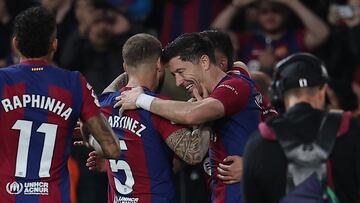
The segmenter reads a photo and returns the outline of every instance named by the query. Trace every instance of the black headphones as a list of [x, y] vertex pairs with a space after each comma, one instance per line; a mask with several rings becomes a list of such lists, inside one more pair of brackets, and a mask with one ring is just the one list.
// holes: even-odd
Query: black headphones
[[[269, 94], [272, 105], [280, 112], [284, 112], [285, 109], [283, 99], [283, 94], [288, 88], [285, 83], [286, 76], [281, 75], [286, 67], [291, 68], [294, 64], [299, 63], [306, 63], [314, 72], [315, 76], [318, 70], [321, 74], [320, 78], [317, 78], [315, 83], [320, 85], [326, 83], [328, 80], [328, 75], [325, 67], [321, 61], [315, 56], [311, 54], [307, 53], [297, 53], [290, 56], [282, 60], [276, 64], [273, 75], [273, 80], [269, 90]], [[303, 87], [300, 84], [299, 87]], [[315, 86], [313, 85], [307, 85], [310, 86]]]

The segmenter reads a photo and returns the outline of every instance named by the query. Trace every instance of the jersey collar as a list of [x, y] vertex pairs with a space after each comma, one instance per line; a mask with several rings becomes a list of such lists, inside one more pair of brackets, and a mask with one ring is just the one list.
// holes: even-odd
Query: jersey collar
[[47, 65], [48, 63], [46, 60], [42, 59], [24, 59], [26, 60], [22, 60], [21, 59], [20, 64], [31, 65]]

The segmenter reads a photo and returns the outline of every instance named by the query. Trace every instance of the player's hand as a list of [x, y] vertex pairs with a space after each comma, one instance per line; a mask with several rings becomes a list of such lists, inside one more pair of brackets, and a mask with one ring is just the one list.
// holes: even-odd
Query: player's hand
[[82, 140], [80, 141], [75, 141], [73, 144], [73, 145], [78, 146], [85, 146], [90, 148], [89, 140], [90, 134], [90, 133], [84, 124], [80, 121], [78, 121], [73, 133], [75, 136], [75, 132], [80, 138], [81, 135]]
[[230, 164], [224, 164], [220, 163], [218, 167], [217, 166], [218, 173], [217, 177], [221, 180], [222, 180], [224, 184], [232, 184], [240, 182], [242, 178], [243, 170], [243, 164], [242, 157], [234, 155], [235, 156], [229, 156], [224, 159], [224, 162], [228, 162]]
[[80, 126], [81, 128], [81, 123], [82, 122], [78, 121], [76, 127], [74, 129], [73, 134], [73, 138], [77, 140], [81, 139], [82, 137], [81, 131]]
[[91, 171], [95, 171], [104, 172], [106, 171], [105, 160], [99, 156], [96, 152], [97, 151], [93, 151], [89, 153], [89, 158], [87, 159], [86, 166]]
[[261, 68], [266, 69], [272, 69], [274, 66], [276, 62], [276, 59], [275, 54], [274, 54], [272, 49], [270, 48], [268, 48], [260, 54], [258, 58], [259, 61], [261, 65]]
[[200, 101], [208, 97], [209, 96], [209, 92], [208, 91], [202, 83], [200, 84], [201, 88], [201, 94], [197, 88], [193, 88], [192, 93], [193, 96], [195, 97], [196, 101]]
[[120, 107], [120, 111], [136, 109], [137, 108], [136, 103], [136, 101], [139, 95], [143, 93], [144, 93], [143, 88], [141, 87], [137, 87], [133, 88], [131, 90], [122, 92], [120, 96], [116, 97], [117, 102], [118, 101], [114, 106], [114, 108], [116, 108]]

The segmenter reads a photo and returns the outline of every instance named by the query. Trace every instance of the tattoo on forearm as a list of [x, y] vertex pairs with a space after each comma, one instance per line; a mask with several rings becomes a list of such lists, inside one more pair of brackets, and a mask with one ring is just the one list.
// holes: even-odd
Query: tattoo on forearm
[[128, 81], [128, 77], [126, 73], [123, 73], [117, 77], [109, 86], [105, 88], [103, 92], [113, 92], [118, 91], [122, 88], [126, 86]]
[[125, 86], [126, 86], [126, 85], [128, 81], [127, 82], [127, 78], [126, 76], [124, 77], [117, 78], [116, 82], [112, 85], [114, 85], [114, 89], [118, 91], [119, 90]]
[[166, 140], [166, 142], [181, 159], [190, 164], [195, 164], [201, 162], [208, 149], [210, 133], [208, 130], [201, 130], [197, 129], [192, 132], [188, 129], [183, 128], [171, 134]]

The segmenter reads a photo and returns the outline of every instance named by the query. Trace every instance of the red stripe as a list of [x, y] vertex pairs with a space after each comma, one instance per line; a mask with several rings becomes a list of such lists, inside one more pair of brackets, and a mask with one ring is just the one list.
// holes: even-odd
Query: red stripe
[[174, 11], [174, 7], [173, 3], [167, 3], [165, 10], [164, 18], [163, 23], [161, 37], [161, 41], [164, 46], [168, 43], [170, 42], [172, 26], [173, 15]]
[[212, 192], [215, 198], [212, 203], [225, 203], [226, 186], [221, 180], [217, 178], [218, 171], [217, 170], [219, 163], [224, 163], [223, 160], [228, 156], [226, 153], [224, 145], [221, 139], [221, 134], [220, 136], [218, 132], [216, 132], [216, 136], [217, 138], [216, 142], [211, 141], [210, 146], [210, 151], [212, 164], [214, 164], [212, 168], [212, 182], [211, 184]]
[[[151, 194], [151, 186], [150, 179], [147, 168], [147, 162], [152, 160], [146, 160], [144, 143], [140, 137], [134, 134], [129, 131], [124, 129], [124, 137], [126, 141], [128, 151], [126, 151], [127, 161], [131, 168], [135, 182], [132, 193], [134, 197], [139, 197], [139, 202], [144, 203], [151, 203], [151, 195], [145, 195], [139, 196], [138, 194]], [[140, 122], [140, 114], [136, 111], [126, 111], [126, 116], [130, 117]]]
[[336, 136], [339, 137], [343, 135], [348, 131], [350, 124], [351, 119], [352, 117], [352, 113], [350, 112], [345, 112], [342, 114], [342, 118], [340, 126]]
[[224, 7], [220, 0], [213, 0], [212, 7], [211, 6], [212, 12], [212, 17], [211, 15], [212, 21], [217, 17], [220, 12]]
[[[10, 203], [15, 202], [15, 195], [9, 195], [6, 191], [6, 184], [15, 181], [15, 171], [16, 159], [19, 137], [19, 131], [11, 129], [15, 122], [20, 119], [24, 119], [24, 108], [18, 108], [14, 110], [6, 112], [5, 113], [4, 108], [0, 107], [0, 121], [1, 125], [0, 130], [0, 169], [0, 198], [1, 202], [5, 202]], [[5, 85], [3, 91], [2, 99], [9, 98], [11, 101], [13, 96], [17, 96], [21, 97], [26, 91], [26, 83], [20, 83], [11, 86]]]
[[261, 134], [262, 137], [267, 140], [276, 140], [276, 135], [273, 130], [269, 128], [269, 127], [265, 122], [261, 122], [259, 125], [259, 130]]
[[296, 31], [295, 35], [295, 39], [297, 44], [301, 51], [305, 51], [308, 50], [308, 47], [306, 47], [305, 40], [306, 32], [308, 32], [303, 29], [299, 29], [301, 30]]
[[333, 179], [332, 167], [332, 163], [329, 158], [326, 163], [327, 173], [327, 183], [330, 188], [335, 191], [335, 185]]
[[[56, 139], [53, 154], [51, 167], [50, 172], [50, 178], [44, 178], [40, 181], [49, 182], [49, 195], [45, 196], [40, 196], [39, 200], [44, 203], [51, 202], [61, 202], [62, 198], [62, 194], [60, 188], [60, 183], [70, 177], [61, 177], [61, 170], [65, 170], [61, 166], [67, 166], [67, 159], [64, 157], [69, 155], [63, 153], [66, 147], [68, 136], [72, 136], [68, 134], [69, 130], [69, 120], [66, 121], [58, 115], [52, 112], [48, 112], [48, 123], [58, 125]], [[48, 96], [64, 103], [65, 103], [64, 110], [72, 105], [72, 93], [62, 88], [54, 86], [49, 86], [48, 92]], [[62, 188], [66, 190], [69, 190], [69, 188]], [[71, 194], [66, 194], [67, 197]]]
[[[199, 20], [200, 4], [200, 0], [193, 0], [195, 1], [190, 1], [189, 3], [185, 5], [184, 11], [183, 22], [183, 32], [185, 33], [196, 32], [200, 31], [199, 28]], [[208, 9], [206, 8], [200, 8], [203, 9]]]
[[21, 59], [20, 64], [33, 65], [48, 65], [48, 61], [39, 59], [35, 60], [37, 59], [32, 60], [28, 59], [30, 60], [22, 60]]

